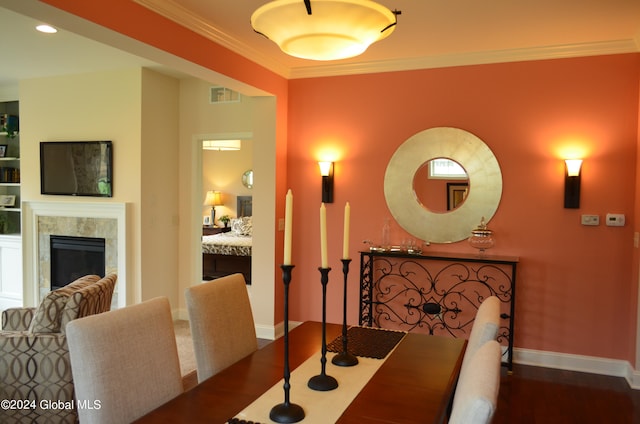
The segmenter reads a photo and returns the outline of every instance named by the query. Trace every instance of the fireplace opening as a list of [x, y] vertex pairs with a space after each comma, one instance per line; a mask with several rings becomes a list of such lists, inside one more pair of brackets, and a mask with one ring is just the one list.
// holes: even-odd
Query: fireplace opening
[[105, 273], [105, 238], [99, 238], [81, 237], [50, 235], [50, 241], [51, 263], [51, 291], [62, 287], [85, 275], [94, 274], [104, 277]]

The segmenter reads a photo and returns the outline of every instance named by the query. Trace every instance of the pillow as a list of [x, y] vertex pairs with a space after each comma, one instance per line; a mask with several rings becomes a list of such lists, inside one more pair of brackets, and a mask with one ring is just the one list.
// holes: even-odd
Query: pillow
[[60, 324], [61, 316], [69, 296], [65, 293], [59, 292], [56, 290], [47, 294], [40, 304], [29, 326], [29, 332], [34, 333], [56, 333], [60, 332]]
[[237, 218], [231, 220], [231, 230], [233, 234], [238, 235], [252, 235], [252, 216]]
[[241, 233], [241, 227], [242, 223], [241, 219], [237, 218], [233, 218], [232, 220], [231, 218], [231, 232], [236, 235], [240, 235]]
[[75, 292], [80, 289], [94, 283], [101, 278], [96, 275], [84, 276], [61, 288], [48, 293], [37, 308], [29, 327], [29, 332], [34, 333], [55, 333], [60, 332], [60, 328], [62, 313], [70, 296]]

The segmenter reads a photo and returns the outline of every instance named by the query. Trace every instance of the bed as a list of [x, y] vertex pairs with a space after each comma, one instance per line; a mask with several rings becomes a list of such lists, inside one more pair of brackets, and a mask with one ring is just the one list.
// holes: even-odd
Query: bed
[[231, 231], [210, 235], [202, 236], [203, 274], [203, 280], [209, 280], [236, 273], [242, 273], [247, 284], [251, 284], [252, 227], [252, 196], [238, 196], [237, 200], [238, 206], [238, 218], [231, 220]]

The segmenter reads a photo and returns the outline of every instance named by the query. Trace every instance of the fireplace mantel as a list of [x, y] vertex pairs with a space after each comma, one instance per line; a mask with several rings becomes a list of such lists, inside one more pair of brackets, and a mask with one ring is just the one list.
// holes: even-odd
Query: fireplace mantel
[[[46, 222], [64, 221], [67, 228], [69, 223], [76, 219], [80, 222], [103, 222], [103, 220], [113, 220], [116, 224], [116, 228], [113, 242], [115, 250], [112, 254], [114, 263], [107, 267], [107, 272], [117, 272], [118, 280], [116, 287], [114, 306], [121, 307], [126, 306], [127, 280], [127, 254], [126, 247], [127, 221], [127, 203], [87, 202], [72, 202], [24, 201], [23, 206], [23, 249], [24, 255], [23, 302], [24, 306], [36, 306], [40, 301], [43, 291], [42, 283], [43, 277], [43, 252], [48, 252], [48, 246], [41, 245], [41, 232], [46, 232], [40, 227]], [[83, 235], [74, 233], [61, 235]]]

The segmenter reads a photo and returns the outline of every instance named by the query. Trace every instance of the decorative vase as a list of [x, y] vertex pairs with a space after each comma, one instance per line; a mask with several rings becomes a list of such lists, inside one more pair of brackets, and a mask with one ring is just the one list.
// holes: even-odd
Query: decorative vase
[[479, 254], [484, 254], [485, 250], [490, 248], [495, 245], [495, 240], [493, 236], [493, 231], [487, 228], [484, 217], [482, 217], [480, 224], [473, 231], [472, 229], [471, 235], [468, 239], [469, 244], [473, 247], [479, 250]]

